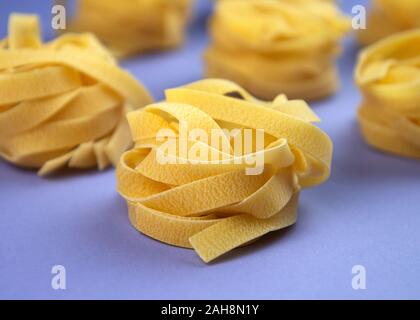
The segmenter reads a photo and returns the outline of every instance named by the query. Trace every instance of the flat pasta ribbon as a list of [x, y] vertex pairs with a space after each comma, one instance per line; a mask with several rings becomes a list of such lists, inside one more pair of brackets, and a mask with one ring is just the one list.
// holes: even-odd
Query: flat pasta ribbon
[[80, 0], [75, 16], [70, 21], [69, 29], [78, 32], [83, 32], [87, 31], [92, 32], [100, 38], [111, 50], [117, 57], [123, 57], [153, 49], [170, 48], [176, 47], [183, 44], [185, 29], [192, 6], [192, 0], [99, 0]]
[[9, 21], [9, 36], [0, 42], [0, 156], [17, 165], [32, 168], [40, 168], [39, 175], [46, 175], [66, 166], [74, 168], [89, 168], [97, 166], [101, 170], [111, 163], [116, 164], [122, 153], [131, 146], [130, 132], [125, 117], [125, 113], [152, 102], [148, 92], [130, 75], [118, 67], [110, 55], [91, 34], [74, 35], [70, 34], [58, 38], [48, 43], [41, 43], [38, 18], [30, 15], [11, 14]]
[[369, 45], [379, 40], [387, 37], [393, 34], [412, 29], [420, 28], [420, 0], [372, 0], [372, 7], [368, 16], [366, 29], [361, 29], [358, 33], [359, 42], [363, 45]]
[[[311, 187], [322, 183], [329, 178], [332, 153], [332, 143], [328, 136], [311, 122], [320, 121], [303, 100], [289, 100], [283, 95], [278, 96], [273, 102], [267, 103], [256, 99], [238, 85], [226, 80], [208, 79], [166, 91], [166, 100], [127, 114], [136, 148], [123, 154], [117, 170], [118, 191], [127, 200], [130, 220], [135, 228], [153, 238], [172, 245], [194, 249], [204, 261], [208, 262], [239, 246], [246, 244], [269, 232], [287, 227], [296, 222], [299, 191], [303, 187]], [[209, 132], [213, 130], [251, 130], [254, 136], [258, 130], [264, 129], [264, 144], [261, 150], [247, 140], [243, 140], [244, 145], [240, 152], [235, 149], [216, 147], [200, 139], [195, 140], [189, 135], [197, 128]], [[182, 135], [189, 137], [188, 143], [183, 144], [188, 152], [183, 155], [177, 149], [164, 151], [178, 161], [163, 163], [157, 158], [162, 145], [159, 132], [170, 128], [175, 133], [171, 138], [181, 147]], [[260, 174], [248, 175], [243, 160], [257, 155], [264, 155], [263, 169]], [[201, 154], [207, 156], [213, 151], [219, 161], [207, 161], [205, 157], [194, 157], [190, 152], [199, 145]], [[236, 136], [227, 135], [222, 137], [231, 146]], [[188, 135], [182, 132], [182, 123], [188, 123]], [[194, 159], [194, 162], [181, 162], [186, 159]]]
[[356, 82], [362, 93], [364, 100], [359, 110], [358, 116], [363, 135], [369, 144], [381, 150], [400, 155], [420, 159], [420, 28], [415, 30], [402, 32], [380, 41], [364, 50], [360, 55], [355, 74]]
[[208, 77], [219, 77], [232, 80], [241, 85], [257, 97], [267, 100], [273, 100], [279, 93], [283, 93], [292, 98], [311, 99], [321, 98], [332, 94], [337, 89], [339, 81], [334, 60], [340, 50], [339, 40], [350, 28], [350, 21], [340, 13], [332, 1], [309, 0], [221, 0], [217, 2], [215, 12], [210, 23], [210, 31], [212, 39], [212, 44], [205, 54], [205, 58]]

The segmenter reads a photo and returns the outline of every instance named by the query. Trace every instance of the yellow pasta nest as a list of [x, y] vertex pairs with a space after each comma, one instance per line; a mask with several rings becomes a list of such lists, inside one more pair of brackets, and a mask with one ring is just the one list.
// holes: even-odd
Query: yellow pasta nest
[[95, 33], [112, 51], [115, 55], [123, 57], [148, 50], [164, 48], [170, 48], [178, 46], [183, 42], [185, 30], [192, 4], [192, 0], [83, 0], [79, 0], [77, 12], [70, 25], [70, 30], [75, 31], [87, 31]]
[[339, 82], [336, 72], [335, 59], [340, 50], [339, 40], [351, 26], [349, 20], [340, 13], [335, 4], [327, 1], [301, 0], [224, 0], [217, 3], [214, 15], [210, 23], [210, 30], [213, 43], [204, 55], [207, 67], [207, 76], [225, 78], [237, 82], [257, 97], [267, 100], [271, 100], [281, 92], [292, 98], [313, 99], [321, 98], [332, 94], [337, 88]]
[[45, 175], [65, 166], [77, 168], [88, 168], [96, 166], [100, 169], [105, 168], [110, 162], [117, 163], [122, 153], [130, 147], [131, 143], [129, 128], [125, 116], [126, 112], [145, 105], [152, 101], [147, 91], [131, 76], [116, 65], [113, 59], [94, 37], [88, 34], [80, 35], [66, 35], [48, 43], [41, 43], [37, 16], [12, 14], [9, 21], [9, 36], [0, 42], [0, 155], [7, 160], [22, 167], [40, 168], [39, 175]]
[[[303, 100], [289, 100], [283, 95], [278, 96], [273, 102], [267, 103], [256, 99], [239, 86], [227, 80], [208, 79], [166, 91], [166, 100], [127, 115], [135, 145], [134, 149], [124, 154], [117, 169], [118, 191], [127, 200], [130, 220], [135, 228], [153, 238], [172, 245], [194, 249], [204, 261], [208, 262], [237, 247], [250, 242], [269, 232], [287, 227], [295, 223], [297, 215], [299, 188], [315, 186], [329, 178], [332, 153], [332, 143], [328, 136], [311, 122], [320, 121]], [[192, 135], [197, 129], [211, 135], [213, 131], [234, 132], [238, 133], [251, 131], [252, 141], [240, 138], [240, 148], [222, 147], [233, 145], [237, 135], [227, 133], [218, 138], [226, 142], [214, 145], [200, 135]], [[258, 156], [263, 158], [261, 171], [248, 174], [246, 164], [251, 164], [247, 160]], [[262, 148], [256, 148], [256, 137], [261, 130], [264, 135]], [[176, 148], [162, 148], [168, 141], [175, 142]], [[161, 131], [174, 132], [162, 141]], [[167, 156], [174, 161], [162, 162], [161, 154]], [[208, 161], [208, 154], [216, 155], [217, 161]], [[186, 148], [181, 154], [182, 145]]]
[[373, 2], [372, 8], [368, 16], [367, 24], [367, 28], [359, 32], [358, 35], [359, 41], [364, 45], [368, 45], [373, 43], [392, 34], [411, 29], [420, 28], [420, 0], [372, 0]]
[[397, 34], [380, 41], [364, 50], [360, 55], [355, 75], [357, 84], [362, 92], [364, 100], [359, 110], [359, 120], [363, 134], [370, 145], [387, 152], [409, 157], [420, 158], [420, 29]]

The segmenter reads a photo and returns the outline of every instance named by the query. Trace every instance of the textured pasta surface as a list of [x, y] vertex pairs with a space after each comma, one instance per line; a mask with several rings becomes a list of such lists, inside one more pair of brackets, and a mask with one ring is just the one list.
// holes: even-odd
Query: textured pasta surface
[[382, 40], [367, 48], [360, 54], [355, 76], [357, 84], [362, 92], [363, 100], [358, 116], [363, 134], [369, 144], [381, 150], [400, 155], [420, 159], [420, 29], [405, 31]]
[[39, 168], [39, 175], [47, 175], [63, 167], [103, 169], [111, 163], [116, 164], [122, 153], [132, 145], [128, 124], [125, 117], [127, 112], [143, 106], [152, 102], [150, 95], [131, 75], [119, 68], [112, 57], [92, 35], [88, 34], [73, 35], [67, 34], [47, 43], [41, 41], [37, 16], [12, 14], [9, 20], [9, 36], [0, 42], [0, 156], [17, 165], [30, 168]]
[[[281, 94], [272, 102], [264, 102], [256, 99], [235, 83], [225, 80], [207, 79], [181, 87], [167, 90], [165, 101], [128, 114], [128, 118], [136, 148], [123, 154], [117, 170], [118, 191], [127, 200], [130, 220], [134, 227], [150, 237], [172, 245], [194, 249], [204, 261], [208, 262], [239, 246], [246, 244], [269, 232], [287, 227], [295, 223], [297, 218], [298, 197], [301, 187], [311, 187], [322, 183], [329, 178], [332, 153], [332, 142], [326, 134], [312, 123], [320, 120], [303, 100], [289, 100]], [[209, 132], [222, 129], [230, 131], [236, 129], [240, 132], [250, 130], [254, 136], [259, 129], [264, 131], [264, 146], [260, 149], [249, 145], [250, 140], [243, 140], [243, 150], [218, 147], [189, 135], [197, 128]], [[159, 138], [162, 130], [169, 130], [175, 133], [167, 139], [175, 142], [178, 148], [166, 150], [166, 155], [177, 161], [165, 163], [160, 162], [158, 155], [164, 142]], [[263, 170], [258, 174], [248, 174], [245, 160], [263, 154]], [[231, 147], [236, 136], [227, 135], [221, 137]], [[180, 153], [183, 137], [188, 137], [188, 143], [184, 143], [186, 153]], [[188, 136], [182, 132], [182, 123], [188, 123]], [[206, 161], [209, 154], [216, 155], [217, 161]], [[196, 159], [192, 150], [200, 148], [200, 154]]]

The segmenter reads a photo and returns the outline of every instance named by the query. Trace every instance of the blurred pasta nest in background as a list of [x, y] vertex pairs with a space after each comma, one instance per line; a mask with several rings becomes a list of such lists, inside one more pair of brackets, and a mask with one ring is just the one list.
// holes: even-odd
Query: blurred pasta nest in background
[[420, 0], [372, 0], [372, 7], [367, 19], [367, 28], [359, 31], [358, 34], [359, 41], [364, 45], [368, 45], [373, 43], [376, 41], [398, 32], [411, 29], [420, 28]]
[[359, 119], [363, 133], [368, 143], [375, 147], [385, 151], [408, 157], [420, 158], [420, 29], [417, 29], [396, 34], [380, 41], [364, 50], [360, 55], [356, 72], [356, 81], [363, 95], [364, 100], [359, 110]]
[[142, 52], [147, 50], [176, 47], [182, 44], [186, 27], [192, 6], [192, 0], [82, 0], [78, 0], [75, 16], [70, 20], [70, 31], [83, 32], [87, 31], [92, 32], [100, 38], [102, 42], [106, 44], [116, 56], [123, 57]]
[[112, 57], [92, 35], [88, 34], [73, 35], [67, 34], [47, 43], [42, 43], [37, 16], [11, 14], [9, 21], [9, 36], [0, 42], [0, 155], [14, 164], [31, 168], [40, 168], [39, 174], [45, 175], [63, 167], [86, 168], [97, 167], [102, 170], [111, 163], [117, 163], [120, 156], [131, 144], [130, 134], [125, 114], [152, 101], [147, 91], [130, 75], [119, 68]]
[[325, 97], [336, 91], [339, 82], [336, 72], [335, 59], [341, 50], [339, 41], [350, 28], [350, 20], [343, 15], [332, 1], [313, 0], [218, 0], [210, 25], [212, 44], [205, 54], [207, 69], [207, 76], [225, 78], [235, 81], [256, 96], [266, 100], [272, 100], [278, 93], [283, 93], [292, 98], [313, 99]]

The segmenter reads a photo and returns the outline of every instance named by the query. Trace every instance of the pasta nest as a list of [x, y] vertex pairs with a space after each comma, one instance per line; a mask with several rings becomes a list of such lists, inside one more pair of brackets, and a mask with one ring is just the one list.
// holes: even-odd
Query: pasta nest
[[[235, 83], [226, 80], [208, 79], [166, 91], [166, 99], [162, 102], [150, 105], [143, 109], [129, 113], [128, 117], [135, 148], [123, 155], [117, 169], [118, 191], [127, 200], [130, 220], [134, 227], [150, 237], [172, 245], [194, 249], [204, 261], [208, 262], [237, 247], [250, 242], [269, 232], [287, 227], [295, 223], [297, 217], [298, 197], [301, 188], [319, 185], [329, 178], [332, 153], [332, 142], [325, 133], [312, 123], [320, 121], [303, 100], [289, 100], [282, 94], [270, 103], [257, 100]], [[230, 148], [237, 136], [229, 134], [220, 137], [226, 144], [214, 145], [201, 137], [211, 135], [212, 129], [240, 133], [251, 129], [252, 141], [244, 139], [246, 134], [239, 135], [242, 148]], [[248, 165], [253, 161], [246, 161], [257, 156], [262, 156], [262, 171], [247, 174]], [[256, 138], [258, 130], [263, 130], [264, 142], [261, 148], [257, 148]], [[199, 138], [190, 135], [198, 128], [206, 133]], [[161, 140], [161, 130], [173, 132], [167, 139]], [[159, 159], [161, 153], [174, 160], [162, 163]], [[174, 142], [178, 148], [162, 148], [168, 141]], [[183, 123], [188, 123], [187, 131], [183, 132]], [[185, 147], [185, 153], [181, 152], [181, 145]]]
[[210, 29], [212, 44], [205, 54], [205, 59], [207, 67], [207, 76], [226, 78], [236, 82], [258, 97], [267, 100], [272, 100], [281, 92], [291, 98], [312, 99], [322, 98], [331, 94], [337, 89], [339, 83], [335, 63], [335, 58], [340, 52], [340, 40], [350, 27], [349, 19], [341, 14], [334, 3], [327, 1], [301, 0], [224, 0], [218, 2], [213, 16], [210, 23]]
[[363, 134], [369, 144], [377, 148], [391, 153], [409, 157], [420, 158], [420, 29], [415, 29], [397, 34], [380, 41], [366, 49], [360, 54], [355, 76], [357, 84], [363, 94], [363, 101], [358, 113], [359, 120]]
[[112, 57], [92, 35], [88, 34], [75, 35], [71, 34], [64, 35], [48, 43], [42, 43], [40, 37], [38, 17], [15, 14], [10, 16], [8, 37], [0, 42], [0, 156], [17, 165], [32, 168], [39, 168], [39, 175], [49, 174], [63, 167], [82, 168], [97, 167], [102, 170], [111, 163], [116, 164], [121, 154], [131, 146], [130, 134], [125, 114], [152, 101], [148, 92], [131, 75], [119, 68]]
[[71, 20], [69, 29], [78, 32], [83, 32], [87, 31], [92, 32], [100, 38], [111, 50], [117, 57], [124, 57], [150, 50], [156, 49], [177, 47], [183, 43], [186, 24], [187, 24], [192, 5], [192, 0], [105, 0], [84, 0], [79, 3], [75, 16]]

